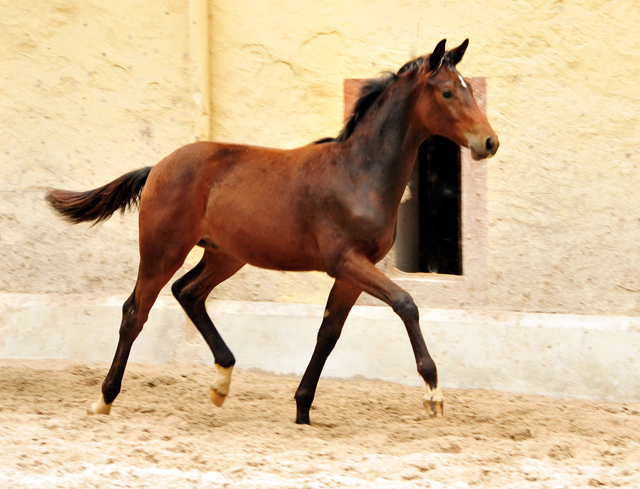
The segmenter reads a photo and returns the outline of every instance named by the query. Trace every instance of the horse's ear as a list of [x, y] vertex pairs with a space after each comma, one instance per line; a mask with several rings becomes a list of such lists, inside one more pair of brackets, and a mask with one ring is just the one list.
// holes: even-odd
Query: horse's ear
[[465, 53], [469, 43], [469, 39], [466, 39], [461, 45], [456, 48], [452, 49], [449, 54], [450, 58], [451, 64], [455, 65], [459, 63]]
[[444, 39], [439, 42], [429, 58], [429, 71], [432, 71], [438, 68], [441, 64], [445, 53], [445, 49], [446, 39]]

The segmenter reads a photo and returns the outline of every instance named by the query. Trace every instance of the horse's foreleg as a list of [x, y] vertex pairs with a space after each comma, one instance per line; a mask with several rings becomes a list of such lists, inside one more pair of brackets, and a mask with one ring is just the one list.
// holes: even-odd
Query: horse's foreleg
[[297, 407], [296, 424], [310, 424], [309, 411], [314, 398], [317, 385], [323, 368], [328, 357], [340, 336], [345, 321], [350, 311], [362, 290], [347, 282], [336, 280], [329, 296], [322, 323], [318, 333], [316, 346], [309, 364], [297, 390], [295, 396]]
[[205, 305], [206, 299], [215, 286], [227, 279], [237, 272], [245, 263], [232, 256], [220, 251], [207, 250], [199, 264], [172, 285], [172, 292], [203, 337], [212, 351], [218, 374], [211, 387], [209, 395], [214, 404], [219, 407], [223, 404], [229, 391], [232, 370], [235, 363], [235, 358], [223, 340], [207, 313]]
[[416, 361], [418, 371], [426, 384], [427, 390], [424, 400], [425, 409], [433, 416], [442, 417], [443, 405], [443, 396], [439, 385], [436, 366], [427, 349], [419, 324], [419, 311], [410, 295], [377, 269], [373, 263], [365, 257], [356, 253], [347, 253], [341, 257], [340, 261], [335, 265], [332, 275], [339, 279], [348, 281], [366, 292], [390, 305], [404, 323], [409, 337]]

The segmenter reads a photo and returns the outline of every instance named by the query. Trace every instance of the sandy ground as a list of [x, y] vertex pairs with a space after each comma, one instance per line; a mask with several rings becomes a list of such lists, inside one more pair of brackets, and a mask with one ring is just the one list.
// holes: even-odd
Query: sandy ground
[[235, 372], [230, 396], [221, 410], [208, 401], [207, 390], [215, 372], [213, 367], [129, 365], [122, 392], [109, 416], [86, 416], [86, 407], [97, 398], [107, 366], [56, 361], [0, 361], [0, 367], [0, 482], [2, 488], [200, 488], [219, 487], [242, 488], [525, 488], [640, 487], [640, 405], [605, 402], [571, 401], [485, 391], [446, 391], [446, 418], [438, 420], [428, 418], [421, 405], [422, 389], [378, 382], [321, 380], [312, 414], [312, 427], [294, 424], [295, 406], [293, 395], [299, 379], [244, 371]]

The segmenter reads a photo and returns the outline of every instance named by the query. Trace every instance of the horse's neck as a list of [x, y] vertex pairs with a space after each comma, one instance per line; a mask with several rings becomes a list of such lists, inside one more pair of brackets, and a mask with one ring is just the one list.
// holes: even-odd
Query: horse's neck
[[412, 121], [414, 98], [409, 87], [397, 87], [375, 111], [366, 115], [354, 132], [352, 145], [353, 155], [349, 163], [366, 175], [375, 192], [380, 192], [380, 197], [391, 205], [398, 205], [411, 174], [421, 142], [425, 139], [426, 135], [418, 131]]

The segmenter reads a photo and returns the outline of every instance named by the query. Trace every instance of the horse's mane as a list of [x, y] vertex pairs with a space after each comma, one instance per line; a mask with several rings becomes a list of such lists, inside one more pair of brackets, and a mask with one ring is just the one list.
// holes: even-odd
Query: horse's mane
[[358, 98], [350, 115], [346, 121], [344, 126], [336, 138], [324, 138], [317, 141], [313, 144], [320, 144], [328, 142], [342, 142], [347, 140], [353, 133], [356, 127], [368, 111], [387, 89], [393, 85], [399, 79], [400, 75], [417, 72], [429, 58], [429, 56], [422, 56], [414, 59], [408, 62], [400, 68], [396, 74], [389, 72], [385, 72], [378, 78], [367, 80], [361, 89]]
[[359, 96], [354, 106], [350, 115], [335, 141], [342, 142], [348, 139], [352, 134], [358, 124], [367, 112], [387, 89], [389, 87], [395, 83], [398, 76], [390, 72], [385, 72], [379, 78], [367, 80], [360, 90]]

